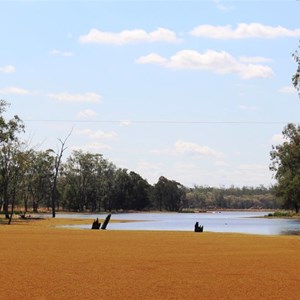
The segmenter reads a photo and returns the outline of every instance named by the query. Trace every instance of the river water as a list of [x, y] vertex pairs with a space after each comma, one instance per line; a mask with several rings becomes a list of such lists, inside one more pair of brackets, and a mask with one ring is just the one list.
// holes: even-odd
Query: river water
[[[112, 214], [111, 220], [133, 220], [136, 222], [131, 222], [109, 223], [107, 229], [112, 230], [152, 230], [193, 231], [195, 222], [199, 222], [199, 225], [204, 225], [204, 232], [224, 232], [269, 235], [281, 235], [285, 234], [292, 235], [300, 235], [300, 220], [292, 219], [264, 218], [263, 217], [270, 212], [225, 212], [194, 213], [130, 213]], [[57, 218], [91, 218], [91, 222], [98, 217], [101, 223], [105, 219], [106, 215], [100, 214], [57, 214]], [[73, 225], [70, 221], [70, 225], [64, 226], [70, 228], [90, 229], [92, 225]]]

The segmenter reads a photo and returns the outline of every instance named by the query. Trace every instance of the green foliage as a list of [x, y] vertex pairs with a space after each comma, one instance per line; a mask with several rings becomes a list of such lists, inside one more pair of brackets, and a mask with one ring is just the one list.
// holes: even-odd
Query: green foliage
[[185, 188], [179, 183], [173, 180], [169, 180], [165, 177], [161, 176], [158, 181], [155, 185], [153, 191], [155, 205], [160, 211], [164, 210], [173, 211], [179, 211], [184, 205], [186, 192], [185, 194]]
[[203, 186], [196, 186], [193, 188], [188, 190], [186, 194], [186, 207], [193, 209], [254, 209], [271, 209], [278, 208], [279, 206], [272, 192], [272, 188], [267, 188], [263, 186], [255, 187], [243, 187], [241, 188], [232, 186], [228, 188], [221, 187], [219, 188]]
[[282, 145], [273, 146], [273, 150], [270, 152], [272, 163], [269, 168], [275, 173], [275, 179], [277, 180], [277, 184], [274, 189], [276, 196], [282, 200], [283, 207], [287, 209], [293, 209], [297, 212], [299, 211], [300, 201], [300, 126], [289, 123], [284, 129], [282, 133], [284, 137], [285, 141]]
[[295, 214], [290, 211], [275, 211], [274, 213], [270, 213], [269, 212], [268, 217], [275, 217], [279, 218], [284, 217], [293, 217]]
[[[297, 64], [297, 69], [295, 73], [292, 77], [292, 82], [294, 86], [297, 90], [300, 96], [300, 59], [299, 52], [296, 50], [292, 55]], [[299, 47], [300, 49], [300, 46]]]

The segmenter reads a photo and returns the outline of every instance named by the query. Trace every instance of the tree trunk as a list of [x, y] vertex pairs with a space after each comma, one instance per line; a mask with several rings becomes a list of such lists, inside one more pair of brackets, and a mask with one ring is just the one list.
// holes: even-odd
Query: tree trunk
[[8, 225], [12, 224], [11, 223], [14, 211], [15, 197], [16, 192], [14, 188], [12, 197], [11, 212], [9, 218]]
[[9, 219], [9, 213], [8, 196], [7, 189], [8, 188], [4, 187], [4, 209], [5, 219]]

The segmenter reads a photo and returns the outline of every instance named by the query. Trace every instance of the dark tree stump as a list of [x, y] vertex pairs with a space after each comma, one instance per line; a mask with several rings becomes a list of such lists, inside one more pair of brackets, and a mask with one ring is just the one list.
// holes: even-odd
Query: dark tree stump
[[204, 226], [202, 225], [199, 226], [199, 222], [196, 222], [194, 228], [194, 232], [203, 232]]
[[95, 220], [94, 221], [92, 224], [92, 228], [90, 229], [100, 229], [101, 224], [98, 219], [98, 218]]
[[110, 220], [111, 216], [111, 214], [109, 214], [106, 218], [101, 227], [102, 230], [105, 230]]

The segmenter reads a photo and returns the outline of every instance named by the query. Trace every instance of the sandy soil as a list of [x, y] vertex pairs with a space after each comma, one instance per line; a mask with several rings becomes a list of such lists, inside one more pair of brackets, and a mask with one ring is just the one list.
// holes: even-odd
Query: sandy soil
[[[184, 232], [110, 231], [62, 229], [54, 228], [56, 224], [69, 224], [70, 220], [51, 219], [27, 222], [15, 222], [11, 225], [0, 225], [0, 245], [1, 284], [0, 299], [247, 299], [300, 299], [300, 236], [258, 236], [250, 235]], [[72, 220], [72, 223], [90, 224], [92, 220]]]

